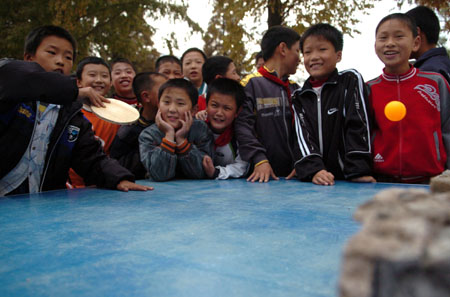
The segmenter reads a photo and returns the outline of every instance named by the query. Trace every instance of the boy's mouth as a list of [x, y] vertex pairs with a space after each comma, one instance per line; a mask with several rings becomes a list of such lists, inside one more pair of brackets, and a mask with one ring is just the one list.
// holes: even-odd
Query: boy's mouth
[[96, 85], [98, 86], [92, 86], [93, 89], [97, 91], [102, 91], [106, 88], [104, 86], [100, 86]]
[[388, 57], [392, 57], [398, 54], [398, 52], [396, 51], [386, 51], [383, 53], [386, 57], [390, 58]]
[[322, 66], [322, 64], [318, 63], [313, 63], [315, 64], [311, 64], [310, 67], [312, 69], [318, 68]]
[[53, 72], [57, 72], [61, 74], [64, 74], [64, 71], [62, 69], [58, 68], [58, 69], [53, 70]]
[[130, 80], [126, 79], [124, 80], [119, 80], [119, 84], [123, 86], [129, 86], [130, 84]]

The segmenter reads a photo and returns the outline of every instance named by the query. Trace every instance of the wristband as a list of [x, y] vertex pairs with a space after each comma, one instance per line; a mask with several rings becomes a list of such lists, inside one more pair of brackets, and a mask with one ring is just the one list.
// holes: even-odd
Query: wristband
[[261, 161], [254, 165], [256, 166], [254, 166], [255, 168], [265, 163], [269, 163], [269, 161], [267, 160], [263, 160]]

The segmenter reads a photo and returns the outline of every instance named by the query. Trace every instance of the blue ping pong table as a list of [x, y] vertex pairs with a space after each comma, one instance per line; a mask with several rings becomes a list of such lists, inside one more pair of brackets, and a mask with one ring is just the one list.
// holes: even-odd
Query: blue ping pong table
[[339, 182], [334, 186], [327, 187], [287, 180], [274, 181], [264, 184], [247, 182], [243, 180], [211, 181], [178, 180], [164, 183], [137, 182], [155, 187], [154, 192], [123, 192], [99, 189], [62, 190], [0, 199], [0, 296], [292, 296], [301, 297], [336, 296], [341, 253], [345, 243], [360, 228], [351, 216], [357, 206], [371, 198], [378, 191], [393, 187], [412, 187], [405, 185], [379, 184], [362, 184]]

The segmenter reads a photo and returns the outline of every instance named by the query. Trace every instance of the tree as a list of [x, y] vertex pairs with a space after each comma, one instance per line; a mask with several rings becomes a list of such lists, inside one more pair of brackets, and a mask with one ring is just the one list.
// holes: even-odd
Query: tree
[[154, 61], [160, 53], [153, 49], [152, 37], [156, 29], [145, 20], [168, 15], [173, 19], [185, 20], [195, 31], [201, 31], [200, 27], [186, 15], [187, 6], [183, 3], [178, 5], [166, 1], [146, 0], [75, 0], [71, 1], [61, 0], [37, 0], [33, 1], [15, 0], [3, 0], [0, 9], [0, 24], [1, 28], [0, 35], [1, 39], [0, 50], [3, 56], [19, 59], [23, 58], [23, 42], [26, 35], [31, 29], [44, 24], [51, 24], [64, 27], [74, 36], [78, 44], [78, 59], [94, 54], [98, 55], [107, 60], [119, 56], [128, 58], [134, 63], [139, 71], [145, 69], [153, 69]]
[[214, 14], [211, 19], [203, 39], [205, 42], [204, 51], [207, 56], [218, 55], [222, 55], [227, 56], [234, 60], [238, 70], [245, 69], [249, 61], [245, 59], [246, 54], [245, 43], [245, 39], [250, 39], [253, 37], [244, 29], [243, 25], [238, 25], [245, 16], [246, 11], [241, 6], [239, 1], [221, 0], [216, 0], [214, 4]]
[[[250, 29], [245, 27], [244, 19], [250, 20], [254, 24], [260, 24], [264, 12], [267, 12], [267, 21], [268, 27], [276, 25], [286, 25], [291, 27], [301, 34], [311, 25], [320, 22], [328, 22], [338, 27], [346, 34], [352, 35], [359, 32], [354, 26], [359, 22], [354, 13], [359, 11], [364, 14], [366, 10], [373, 7], [373, 2], [378, 0], [354, 0], [350, 1], [332, 0], [240, 0], [214, 0], [214, 11], [208, 29], [204, 36], [205, 46], [205, 50], [211, 54], [221, 54], [228, 53], [229, 57], [238, 56], [240, 59], [233, 59], [238, 62], [244, 60], [240, 68], [245, 72], [250, 72], [252, 60], [241, 58], [248, 56], [246, 49], [228, 43], [226, 39], [233, 39], [235, 45], [237, 40], [239, 42], [243, 42], [244, 38], [249, 40], [246, 42], [257, 42], [254, 36], [247, 32], [254, 32]], [[231, 13], [224, 13], [225, 6]]]

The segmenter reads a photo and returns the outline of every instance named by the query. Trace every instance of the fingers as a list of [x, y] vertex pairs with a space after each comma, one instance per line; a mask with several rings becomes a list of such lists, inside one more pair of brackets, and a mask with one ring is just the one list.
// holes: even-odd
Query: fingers
[[199, 120], [206, 121], [207, 117], [207, 113], [206, 110], [201, 110], [203, 111], [200, 111], [195, 114], [195, 118]]
[[145, 186], [134, 183], [130, 181], [124, 180], [117, 185], [117, 189], [124, 192], [127, 192], [131, 190], [136, 191], [142, 191], [153, 190], [153, 187]]

